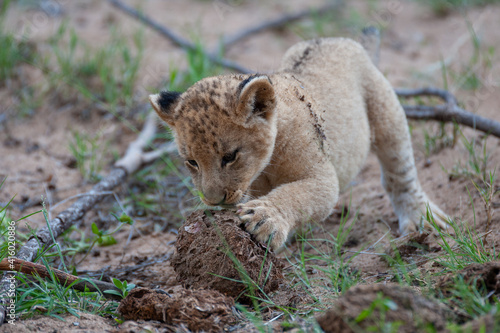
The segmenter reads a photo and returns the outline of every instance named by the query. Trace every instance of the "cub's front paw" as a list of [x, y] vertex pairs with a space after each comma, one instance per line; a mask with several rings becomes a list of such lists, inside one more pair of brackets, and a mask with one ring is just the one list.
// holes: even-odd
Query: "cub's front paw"
[[253, 200], [246, 203], [237, 205], [237, 213], [242, 221], [245, 223], [246, 230], [255, 236], [257, 240], [265, 244], [269, 243], [272, 249], [276, 251], [282, 247], [288, 236], [290, 229], [290, 224], [279, 212], [271, 202], [264, 200]]

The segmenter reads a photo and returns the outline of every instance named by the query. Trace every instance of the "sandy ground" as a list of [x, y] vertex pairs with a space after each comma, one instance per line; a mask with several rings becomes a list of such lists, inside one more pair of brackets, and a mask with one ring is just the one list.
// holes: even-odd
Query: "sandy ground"
[[[468, 110], [500, 121], [500, 114], [497, 109], [500, 102], [500, 71], [498, 51], [500, 36], [500, 5], [469, 9], [466, 14], [454, 13], [445, 17], [436, 17], [429, 9], [408, 1], [380, 1], [370, 7], [359, 1], [349, 1], [343, 15], [349, 18], [354, 11], [363, 17], [362, 22], [371, 22], [383, 30], [380, 68], [395, 87], [442, 86], [441, 60], [446, 62], [454, 72], [463, 72], [474, 53], [467, 22], [472, 25], [481, 43], [480, 50], [497, 49], [490, 68], [484, 69], [479, 64], [472, 69], [479, 74], [483, 86], [475, 91], [464, 89], [460, 79], [449, 74], [449, 88]], [[95, 110], [83, 111], [77, 102], [58, 105], [53, 98], [40, 105], [30, 117], [20, 117], [7, 110], [7, 118], [0, 125], [0, 178], [8, 177], [0, 191], [0, 203], [6, 203], [16, 194], [10, 215], [15, 219], [41, 209], [41, 196], [53, 217], [69, 203], [51, 209], [59, 201], [85, 191], [91, 186], [82, 180], [81, 173], [70, 164], [72, 156], [68, 148], [73, 131], [97, 134], [121, 155], [135, 135], [123, 122]], [[140, 1], [143, 12], [187, 38], [198, 36], [206, 45], [213, 46], [222, 35], [228, 35], [285, 12], [319, 4], [322, 1], [180, 1]], [[38, 46], [40, 52], [47, 51], [46, 40], [53, 35], [63, 20], [67, 20], [80, 38], [95, 46], [103, 45], [110, 40], [109, 24], [116, 24], [123, 34], [133, 34], [141, 25], [104, 2], [90, 1], [60, 1], [62, 12], [52, 17], [33, 7], [13, 6], [9, 13], [6, 26], [17, 33], [29, 30], [29, 39]], [[431, 199], [452, 216], [469, 223], [473, 220], [471, 197], [475, 208], [476, 231], [485, 231], [486, 216], [481, 198], [468, 179], [451, 179], [445, 170], [451, 170], [458, 162], [467, 163], [469, 154], [461, 143], [426, 156], [424, 145], [424, 131], [437, 132], [437, 124], [412, 122], [415, 156], [421, 183]], [[152, 230], [146, 217], [134, 231], [126, 228], [117, 235], [118, 245], [99, 248], [78, 267], [82, 270], [113, 270], [157, 258], [158, 262], [121, 278], [148, 287], [175, 288], [178, 284], [165, 255], [172, 251], [176, 233], [168, 227], [161, 230]], [[340, 205], [350, 205], [352, 217], [356, 211], [358, 218], [344, 249], [348, 251], [365, 249], [380, 240], [373, 252], [384, 249], [390, 239], [398, 237], [397, 219], [380, 184], [380, 171], [375, 157], [370, 154], [365, 167], [341, 199]], [[236, 44], [227, 51], [227, 57], [259, 72], [273, 71], [287, 48], [303, 38], [293, 29], [264, 32]], [[154, 32], [144, 28], [145, 53], [137, 85], [138, 97], [145, 99], [146, 88], [157, 86], [167, 78], [172, 65], [185, 66], [184, 53]], [[51, 329], [63, 333], [85, 325], [88, 331], [116, 330], [111, 320], [84, 315], [80, 320], [69, 316], [64, 324], [54, 319], [39, 317], [23, 322], [14, 330], [5, 324], [0, 332], [47, 331]], [[353, 259], [352, 266], [368, 281], [387, 271], [387, 263], [375, 254], [361, 254]], [[340, 219], [337, 213], [324, 222], [313, 227], [314, 234], [326, 236], [337, 231]], [[487, 147], [490, 154], [488, 167], [491, 171], [499, 164], [500, 140], [489, 137]], [[500, 214], [495, 214], [488, 240], [490, 246], [500, 246]], [[19, 226], [20, 231], [27, 232], [26, 224], [35, 227], [45, 224], [41, 213], [31, 217]], [[40, 72], [25, 65], [21, 70], [33, 81], [43, 86]], [[93, 211], [77, 226], [85, 230], [101, 215]], [[479, 139], [484, 134], [463, 128], [464, 135], [470, 140]], [[0, 88], [1, 99], [8, 102], [11, 97], [6, 88]], [[120, 198], [127, 196], [128, 184], [116, 191]], [[112, 158], [106, 155], [103, 174], [110, 168]], [[493, 199], [494, 207], [499, 207], [500, 199], [498, 193]], [[340, 33], [350, 33], [345, 29], [338, 29]]]

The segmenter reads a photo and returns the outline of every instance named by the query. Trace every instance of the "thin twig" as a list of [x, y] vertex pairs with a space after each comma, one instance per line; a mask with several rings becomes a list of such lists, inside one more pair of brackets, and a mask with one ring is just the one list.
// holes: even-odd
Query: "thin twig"
[[346, 252], [358, 254], [373, 255], [381, 256], [385, 256], [388, 254], [383, 253], [369, 252], [361, 251], [345, 250], [343, 251]]
[[50, 271], [43, 265], [30, 262], [15, 258], [14, 257], [10, 263], [8, 258], [0, 261], [0, 271], [15, 271], [36, 276], [37, 275], [43, 278], [48, 279], [52, 278], [52, 272], [58, 283], [66, 287], [71, 285], [71, 288], [80, 291], [99, 292], [105, 297], [117, 300], [121, 300], [121, 297], [115, 294], [107, 293], [103, 292], [107, 290], [112, 290], [121, 293], [121, 290], [111, 283], [85, 277], [78, 277], [57, 269], [51, 268]]
[[388, 231], [373, 244], [366, 249], [364, 250], [369, 250], [374, 248], [379, 242], [383, 240], [386, 236], [390, 234], [391, 230], [390, 228], [389, 231]]
[[226, 68], [245, 74], [254, 72], [233, 61], [227, 59], [221, 58], [216, 55], [205, 52], [199, 49], [196, 45], [176, 34], [167, 28], [131, 7], [118, 0], [108, 0], [112, 5], [121, 10], [130, 16], [135, 18], [156, 31], [184, 50], [195, 51], [201, 52], [205, 56], [212, 62]]
[[330, 11], [338, 9], [343, 5], [343, 1], [337, 1], [331, 2], [331, 1], [317, 8], [310, 8], [291, 14], [287, 14], [276, 19], [266, 21], [257, 25], [243, 30], [223, 39], [223, 46], [225, 50], [238, 42], [247, 38], [252, 35], [259, 33], [265, 30], [276, 29], [282, 27], [288, 23], [302, 19], [313, 14], [323, 15]]

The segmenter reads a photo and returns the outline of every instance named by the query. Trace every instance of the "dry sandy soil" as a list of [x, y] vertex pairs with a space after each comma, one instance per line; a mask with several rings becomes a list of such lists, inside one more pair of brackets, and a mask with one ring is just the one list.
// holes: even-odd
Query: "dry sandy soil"
[[[427, 7], [408, 1], [376, 1], [370, 6], [361, 1], [348, 1], [341, 16], [346, 23], [333, 25], [332, 31], [357, 38], [356, 28], [367, 21], [383, 29], [380, 68], [395, 87], [443, 86], [441, 60], [449, 65], [448, 88], [469, 111], [500, 121], [500, 71], [498, 51], [500, 38], [500, 5], [469, 9], [466, 13], [454, 12], [444, 17], [435, 16]], [[68, 146], [74, 131], [96, 135], [110, 147], [108, 156], [103, 156], [103, 176], [111, 168], [112, 152], [122, 155], [136, 135], [124, 119], [118, 119], [77, 100], [61, 104], [50, 92], [31, 115], [22, 117], [8, 107], [16, 101], [6, 86], [0, 89], [0, 116], [0, 179], [7, 178], [0, 192], [0, 203], [6, 203], [15, 195], [10, 215], [15, 219], [41, 209], [41, 196], [52, 218], [72, 201], [51, 208], [60, 201], [88, 190], [91, 186], [74, 166]], [[168, 259], [173, 250], [181, 215], [178, 210], [167, 217], [133, 216], [136, 223], [135, 229], [125, 228], [116, 235], [119, 244], [96, 249], [78, 266], [78, 270], [116, 272], [115, 276], [144, 287], [172, 290], [180, 287]], [[214, 46], [219, 38], [286, 12], [320, 4], [322, 1], [165, 1], [140, 2], [144, 13], [188, 38], [197, 35], [207, 46]], [[391, 240], [398, 237], [397, 219], [379, 181], [380, 171], [375, 157], [370, 155], [365, 166], [341, 201], [338, 207], [351, 205], [350, 224], [357, 211], [357, 220], [343, 249], [348, 252], [364, 250], [349, 263], [352, 270], [357, 270], [366, 283], [378, 282], [388, 274], [388, 264], [376, 253], [383, 252]], [[438, 127], [435, 123], [411, 122], [416, 162], [421, 183], [432, 200], [457, 220], [472, 224], [474, 220], [472, 203], [475, 209], [475, 230], [480, 233], [486, 231], [486, 213], [480, 195], [468, 178], [451, 177], [448, 171], [458, 164], [466, 165], [470, 155], [460, 141], [453, 147], [445, 147], [426, 156], [424, 132], [437, 133]], [[12, 5], [7, 17], [6, 28], [17, 33], [30, 25], [29, 39], [37, 48], [37, 52], [48, 52], [47, 41], [65, 19], [79, 37], [97, 48], [111, 39], [110, 24], [116, 25], [121, 33], [131, 36], [141, 25], [103, 1], [60, 1], [58, 14], [50, 16], [37, 7]], [[227, 51], [227, 57], [259, 72], [268, 72], [276, 68], [286, 49], [300, 40], [312, 24], [307, 21], [278, 31], [266, 31], [236, 44]], [[168, 78], [172, 66], [186, 68], [184, 52], [152, 31], [144, 27], [144, 56], [136, 86], [138, 100], [144, 103], [147, 89], [157, 87]], [[166, 330], [174, 328], [152, 323], [128, 322], [119, 329], [111, 320], [84, 314], [79, 318], [67, 316], [65, 322], [41, 316], [24, 321], [18, 320], [15, 329], [6, 324], [0, 328], [0, 332], [50, 331], [65, 332], [79, 328], [89, 332], [122, 330], [138, 331], [140, 326]], [[465, 89], [461, 79], [474, 53], [468, 22], [480, 40], [481, 53], [496, 47], [490, 68], [477, 63], [470, 70], [477, 74], [482, 83], [477, 90]], [[102, 227], [111, 218], [105, 208], [117, 203], [111, 198], [88, 214], [78, 226], [90, 236], [89, 227], [93, 221]], [[323, 223], [314, 225], [312, 231], [316, 237], [329, 238], [328, 233], [337, 233], [341, 213], [333, 215]], [[487, 141], [486, 149], [490, 153], [487, 169], [493, 171], [500, 162], [500, 141], [492, 136]], [[500, 248], [500, 214], [493, 214], [492, 229], [487, 238], [488, 246]], [[40, 71], [23, 65], [24, 78], [38, 87], [45, 86]], [[45, 224], [42, 214], [36, 214], [18, 225], [19, 231], [26, 232], [28, 226], [35, 228]], [[115, 192], [123, 201], [131, 192], [141, 190], [137, 184], [127, 183]], [[467, 140], [478, 140], [477, 150], [481, 151], [482, 133], [462, 127]], [[125, 275], [116, 273], [118, 269], [142, 263], [148, 260], [157, 261]], [[312, 268], [307, 272], [319, 285], [327, 284], [317, 270]], [[296, 253], [296, 243], [292, 243], [282, 257]], [[135, 113], [128, 121], [140, 128], [141, 122]], [[493, 196], [493, 213], [500, 205], [500, 195]], [[179, 190], [169, 187], [165, 192]], [[156, 177], [159, 182], [169, 183]]]

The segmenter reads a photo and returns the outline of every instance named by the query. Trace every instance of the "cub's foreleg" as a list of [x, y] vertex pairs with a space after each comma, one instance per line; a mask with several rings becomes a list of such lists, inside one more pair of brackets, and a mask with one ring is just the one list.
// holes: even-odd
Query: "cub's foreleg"
[[333, 167], [330, 163], [326, 162], [321, 168], [312, 169], [310, 177], [298, 180], [281, 185], [272, 190], [269, 194], [254, 200], [238, 205], [238, 214], [244, 223], [247, 231], [255, 235], [257, 239], [265, 244], [269, 242], [274, 251], [282, 247], [291, 231], [301, 223], [311, 220], [316, 221], [322, 221], [331, 214], [337, 202], [339, 194], [338, 180]]

